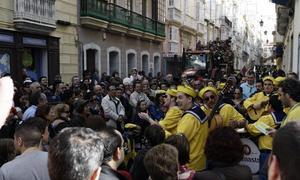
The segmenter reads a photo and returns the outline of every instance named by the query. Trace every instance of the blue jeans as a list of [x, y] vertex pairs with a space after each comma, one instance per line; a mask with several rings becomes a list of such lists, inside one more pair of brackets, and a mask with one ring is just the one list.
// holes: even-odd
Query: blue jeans
[[260, 153], [260, 157], [259, 164], [260, 162], [259, 178], [261, 180], [266, 180], [268, 179], [267, 174], [267, 164], [266, 164], [268, 160], [270, 153], [271, 152], [262, 152]]

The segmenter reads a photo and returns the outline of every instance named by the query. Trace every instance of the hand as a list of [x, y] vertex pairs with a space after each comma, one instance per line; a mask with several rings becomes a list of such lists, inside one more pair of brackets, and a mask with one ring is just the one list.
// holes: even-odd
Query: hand
[[138, 115], [140, 118], [148, 121], [150, 118], [150, 116], [146, 113], [140, 112], [142, 113], [138, 113]]
[[267, 101], [262, 101], [260, 104], [261, 108], [262, 107], [266, 106], [269, 102], [269, 100], [265, 100]]
[[254, 109], [256, 110], [261, 108], [261, 103], [256, 103], [252, 106], [253, 108]]
[[277, 130], [272, 128], [268, 128], [267, 131], [268, 131], [268, 135], [272, 137], [274, 137], [277, 131]]
[[12, 79], [9, 77], [4, 77], [0, 79], [0, 116], [0, 128], [3, 126], [10, 111], [13, 103], [14, 87]]
[[239, 125], [237, 121], [233, 120], [230, 120], [228, 124], [228, 125], [234, 129], [236, 129], [238, 126]]
[[123, 121], [123, 117], [124, 116], [120, 115], [117, 120], [118, 122], [122, 122]]

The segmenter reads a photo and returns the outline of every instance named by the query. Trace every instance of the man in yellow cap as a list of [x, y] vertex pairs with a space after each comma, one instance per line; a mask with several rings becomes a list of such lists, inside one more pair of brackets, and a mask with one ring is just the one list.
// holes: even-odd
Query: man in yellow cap
[[193, 88], [189, 86], [178, 86], [177, 91], [178, 89], [177, 96], [177, 101], [178, 107], [185, 113], [182, 117], [177, 126], [177, 133], [183, 133], [189, 141], [190, 147], [190, 161], [188, 167], [197, 171], [205, 169], [206, 164], [206, 160], [204, 152], [204, 149], [209, 130], [208, 129], [208, 124], [206, 120], [206, 116], [199, 106], [195, 104], [193, 100], [197, 95]]
[[176, 106], [177, 92], [177, 90], [173, 89], [168, 89], [164, 98], [164, 105], [162, 105], [168, 108], [168, 109], [164, 119], [159, 122], [159, 123], [161, 126], [166, 132], [166, 136], [170, 135], [171, 134], [176, 134], [177, 130], [177, 127], [178, 123], [182, 117], [183, 113], [181, 109], [180, 110], [178, 106]]
[[176, 106], [176, 100], [177, 90], [173, 89], [168, 89], [164, 97], [164, 102], [163, 107], [164, 105], [168, 109], [165, 116], [163, 120], [159, 121], [159, 123], [158, 123], [152, 119], [150, 117], [147, 113], [139, 113], [139, 117], [146, 120], [150, 122], [150, 124], [158, 124], [164, 129], [166, 133], [166, 137], [172, 134], [176, 134], [177, 132], [177, 127], [179, 120], [181, 120], [183, 113], [181, 109], [180, 110], [178, 106]]
[[[221, 102], [217, 104], [219, 106], [217, 110], [214, 115], [213, 119], [211, 120], [210, 129], [211, 130], [218, 127], [230, 126], [234, 128], [241, 128], [245, 126], [246, 125], [246, 121], [244, 117], [231, 105], [226, 103]], [[200, 98], [202, 99], [204, 103], [201, 107], [201, 109], [205, 112], [207, 116], [209, 115], [216, 104], [218, 100], [217, 91], [217, 89], [212, 87], [204, 87], [199, 93]]]
[[244, 104], [245, 109], [246, 109], [251, 120], [255, 121], [259, 119], [262, 115], [265, 115], [268, 111], [267, 107], [265, 106], [267, 105], [269, 100], [269, 96], [273, 94], [274, 92], [274, 88], [275, 80], [273, 77], [269, 76], [268, 76], [264, 78], [263, 79], [263, 91], [254, 94], [250, 97], [245, 100], [243, 106]]
[[[277, 95], [271, 95], [270, 98], [268, 108], [270, 114], [260, 117], [256, 122], [252, 124], [248, 124], [246, 127], [247, 131], [252, 135], [258, 137], [258, 144], [260, 151], [260, 156], [259, 160], [260, 168], [261, 173], [259, 173], [260, 179], [267, 179], [264, 174], [262, 170], [263, 170], [263, 166], [268, 158], [272, 149], [272, 144], [273, 138], [267, 134], [268, 129], [276, 129], [280, 127], [280, 125], [286, 114], [283, 112], [283, 108], [282, 104], [279, 100]], [[267, 129], [264, 128], [269, 128]]]

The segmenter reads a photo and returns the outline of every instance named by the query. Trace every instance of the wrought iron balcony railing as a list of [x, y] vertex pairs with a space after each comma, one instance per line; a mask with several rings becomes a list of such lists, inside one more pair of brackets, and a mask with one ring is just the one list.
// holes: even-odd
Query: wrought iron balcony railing
[[110, 23], [114, 23], [122, 25], [129, 28], [133, 28], [141, 31], [146, 32], [163, 37], [165, 37], [165, 24], [162, 23], [149, 18], [142, 15], [134, 12], [122, 7], [115, 4], [105, 2], [102, 0], [81, 0], [81, 17], [88, 16], [106, 21]]

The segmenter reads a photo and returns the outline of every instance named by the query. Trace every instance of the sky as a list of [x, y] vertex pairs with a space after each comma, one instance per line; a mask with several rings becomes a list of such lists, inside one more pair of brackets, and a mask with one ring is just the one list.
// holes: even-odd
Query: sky
[[[246, 3], [245, 13], [256, 27], [257, 28], [261, 30], [262, 32], [267, 31], [267, 35], [266, 36], [263, 32], [262, 37], [263, 40], [267, 40], [267, 38], [270, 42], [273, 40], [272, 31], [274, 31], [276, 27], [276, 19], [275, 4], [270, 2], [270, 0], [248, 0], [246, 1], [242, 0], [241, 3]], [[262, 20], [264, 22], [263, 27], [260, 27], [260, 26], [259, 22]]]

